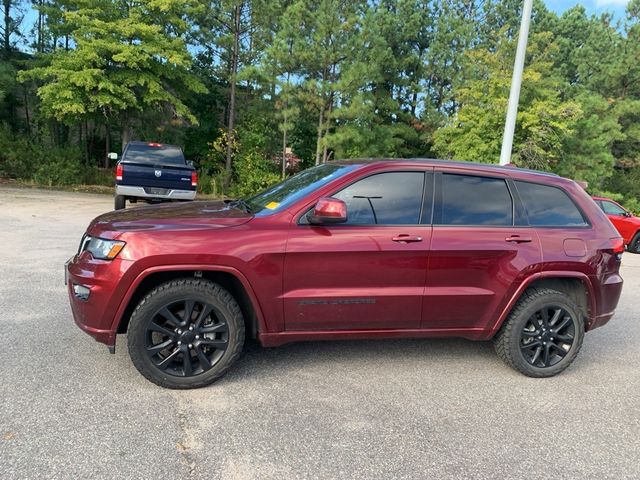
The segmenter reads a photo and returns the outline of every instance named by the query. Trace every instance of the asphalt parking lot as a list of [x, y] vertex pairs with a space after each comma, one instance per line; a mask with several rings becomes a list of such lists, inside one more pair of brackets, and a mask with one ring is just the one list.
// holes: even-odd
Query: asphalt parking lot
[[63, 262], [75, 252], [84, 229], [93, 217], [112, 208], [112, 197], [0, 187], [0, 478], [70, 478], [351, 479], [507, 478], [602, 479], [640, 478], [640, 315], [640, 256], [624, 253], [622, 274], [626, 282], [617, 315], [608, 325], [587, 335], [581, 354], [571, 368], [553, 379], [529, 379], [511, 370], [496, 357], [491, 344], [457, 340], [385, 341], [301, 343], [270, 350], [252, 346], [226, 377], [208, 388], [192, 391], [169, 391], [147, 382], [132, 366], [122, 337], [114, 356], [73, 324], [63, 281]]

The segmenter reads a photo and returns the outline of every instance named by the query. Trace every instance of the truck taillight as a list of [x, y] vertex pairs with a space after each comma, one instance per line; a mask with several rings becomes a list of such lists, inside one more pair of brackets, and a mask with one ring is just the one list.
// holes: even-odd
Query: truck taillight
[[120, 164], [119, 163], [116, 167], [116, 181], [122, 181], [123, 177], [123, 166]]
[[196, 187], [198, 182], [198, 175], [196, 171], [193, 171], [191, 174], [191, 185], [194, 187]]

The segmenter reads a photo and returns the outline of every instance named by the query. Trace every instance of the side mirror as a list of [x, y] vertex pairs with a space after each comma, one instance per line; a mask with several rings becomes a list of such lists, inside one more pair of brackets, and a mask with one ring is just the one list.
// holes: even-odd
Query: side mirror
[[187, 159], [186, 164], [191, 167], [195, 167], [195, 165], [193, 161], [192, 160], [188, 160]]
[[347, 205], [341, 200], [330, 197], [322, 197], [316, 204], [313, 211], [308, 214], [307, 218], [310, 224], [314, 225], [331, 224], [343, 223], [347, 221]]
[[109, 152], [107, 156], [109, 160], [118, 160], [118, 154], [114, 152]]
[[625, 213], [623, 215], [626, 217], [631, 217], [634, 215], [629, 211], [625, 211]]

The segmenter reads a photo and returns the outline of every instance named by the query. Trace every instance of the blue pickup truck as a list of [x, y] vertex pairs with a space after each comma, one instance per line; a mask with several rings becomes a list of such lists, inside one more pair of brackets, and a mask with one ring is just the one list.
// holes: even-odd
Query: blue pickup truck
[[173, 145], [133, 141], [126, 145], [121, 159], [116, 167], [115, 202], [115, 210], [124, 209], [128, 200], [134, 203], [141, 200], [151, 203], [176, 200], [182, 201], [195, 199], [197, 184], [197, 173], [193, 165], [186, 161], [181, 148]]

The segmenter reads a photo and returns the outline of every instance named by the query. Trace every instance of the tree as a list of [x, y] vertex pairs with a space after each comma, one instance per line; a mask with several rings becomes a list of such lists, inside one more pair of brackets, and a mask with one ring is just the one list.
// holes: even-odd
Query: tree
[[[504, 30], [497, 50], [493, 51], [480, 47], [469, 52], [470, 60], [476, 67], [474, 77], [456, 91], [456, 97], [461, 106], [445, 127], [435, 133], [435, 147], [442, 156], [459, 159], [493, 163], [498, 161], [499, 157], [515, 48], [514, 41], [507, 39]], [[531, 38], [528, 49], [527, 67], [524, 72], [514, 143], [512, 162], [521, 166], [552, 170], [562, 158], [564, 140], [572, 134], [575, 123], [582, 113], [577, 102], [561, 100], [560, 95], [562, 81], [552, 69], [552, 59], [557, 51], [557, 46], [551, 42], [551, 33], [538, 33]]]
[[185, 19], [189, 7], [180, 0], [145, 0], [124, 2], [113, 0], [66, 0], [59, 3], [65, 12], [64, 21], [70, 28], [74, 49], [58, 50], [43, 57], [44, 65], [20, 73], [20, 79], [43, 82], [37, 91], [44, 114], [70, 124], [92, 116], [120, 119], [122, 127], [122, 146], [129, 141], [132, 126], [139, 113], [146, 109], [164, 110], [169, 116], [195, 123], [196, 119], [182, 101], [181, 94], [186, 91], [201, 93], [205, 91], [202, 83], [189, 72], [191, 58], [182, 37], [188, 27]]

